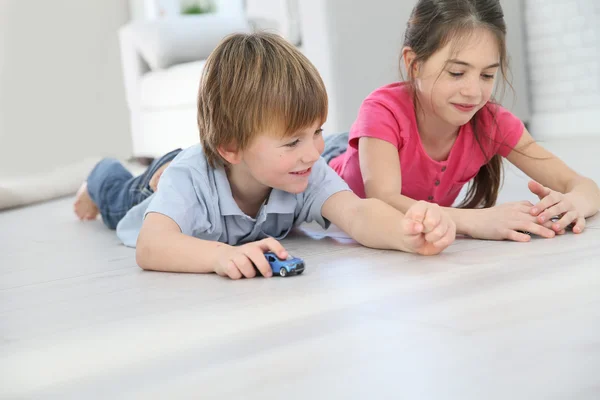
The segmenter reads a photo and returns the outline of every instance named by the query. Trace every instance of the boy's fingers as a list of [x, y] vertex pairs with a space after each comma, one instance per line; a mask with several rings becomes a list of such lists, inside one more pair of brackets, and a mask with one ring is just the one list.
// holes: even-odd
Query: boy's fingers
[[259, 271], [263, 277], [272, 277], [272, 271], [271, 267], [264, 254], [260, 248], [254, 247], [249, 250], [247, 254], [250, 260]]
[[444, 237], [449, 228], [449, 224], [438, 224], [435, 228], [425, 235], [425, 240], [429, 241], [427, 242], [433, 243], [438, 241]]
[[235, 265], [239, 271], [244, 277], [248, 278], [252, 278], [256, 276], [256, 271], [253, 264], [248, 257], [244, 254], [238, 254], [234, 259]]
[[264, 252], [270, 251], [277, 255], [281, 259], [287, 258], [288, 254], [284, 247], [276, 240], [272, 238], [268, 238], [262, 240], [257, 243], [260, 249]]
[[412, 205], [407, 211], [405, 215], [408, 219], [418, 222], [423, 223], [424, 219], [425, 219], [429, 204], [423, 201], [419, 201]]
[[241, 272], [240, 272], [235, 263], [233, 260], [230, 260], [225, 270], [225, 271], [224, 275], [229, 276], [229, 278], [236, 280], [241, 278], [242, 276]]
[[401, 221], [402, 230], [405, 235], [418, 235], [422, 233], [424, 228], [423, 224], [421, 222], [415, 221], [405, 216]]
[[440, 224], [442, 217], [442, 212], [439, 208], [439, 206], [434, 207], [430, 206], [427, 210], [424, 221], [424, 232], [431, 232], [437, 228]]

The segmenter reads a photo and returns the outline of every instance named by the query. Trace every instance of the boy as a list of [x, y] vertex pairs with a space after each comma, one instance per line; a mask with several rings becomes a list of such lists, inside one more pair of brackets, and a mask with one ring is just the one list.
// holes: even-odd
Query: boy
[[[257, 268], [265, 278], [273, 274], [263, 253], [270, 250], [283, 259], [288, 255], [278, 240], [284, 238], [294, 225], [315, 220], [325, 229], [331, 221], [360, 243], [369, 247], [391, 249], [430, 255], [439, 253], [455, 239], [455, 225], [441, 213], [438, 206], [423, 202], [415, 204], [405, 215], [377, 199], [361, 199], [352, 193], [344, 182], [320, 157], [324, 145], [321, 126], [327, 115], [327, 96], [322, 80], [313, 65], [293, 46], [277, 35], [265, 33], [231, 35], [222, 41], [207, 60], [200, 84], [198, 100], [198, 121], [201, 143], [185, 150], [172, 152], [155, 162], [142, 177], [131, 178], [121, 165], [110, 160], [99, 163], [82, 189], [75, 207], [93, 213], [93, 207], [98, 207], [106, 224], [112, 227], [118, 219], [117, 234], [127, 246], [136, 246], [136, 261], [142, 269], [178, 272], [216, 273], [234, 279], [255, 277]], [[160, 178], [155, 194], [150, 183]], [[80, 214], [85, 220], [86, 211]]]

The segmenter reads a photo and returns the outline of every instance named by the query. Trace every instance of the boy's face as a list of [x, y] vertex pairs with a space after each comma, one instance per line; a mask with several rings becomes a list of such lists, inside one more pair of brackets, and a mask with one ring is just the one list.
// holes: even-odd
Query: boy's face
[[312, 167], [319, 158], [324, 149], [324, 142], [320, 123], [316, 123], [311, 126], [301, 130], [289, 137], [283, 138], [272, 132], [268, 132], [258, 135], [249, 146], [242, 152], [240, 165], [244, 166], [258, 184], [292, 193], [300, 193], [306, 190]]
[[[459, 42], [451, 42], [435, 53], [421, 66], [417, 80], [417, 89], [421, 106], [429, 113], [435, 115], [443, 121], [452, 126], [457, 127], [465, 124], [490, 100], [499, 64], [499, 54], [497, 41], [492, 32], [483, 28], [478, 28]], [[459, 45], [458, 53], [453, 52], [453, 45]]]

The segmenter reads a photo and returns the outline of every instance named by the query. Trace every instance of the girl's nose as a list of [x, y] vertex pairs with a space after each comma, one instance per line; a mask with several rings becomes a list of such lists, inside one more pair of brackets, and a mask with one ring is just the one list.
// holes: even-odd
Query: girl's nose
[[464, 85], [462, 86], [461, 90], [461, 94], [466, 97], [477, 97], [481, 91], [481, 88], [480, 83], [478, 79], [468, 79], [470, 80], [466, 80]]

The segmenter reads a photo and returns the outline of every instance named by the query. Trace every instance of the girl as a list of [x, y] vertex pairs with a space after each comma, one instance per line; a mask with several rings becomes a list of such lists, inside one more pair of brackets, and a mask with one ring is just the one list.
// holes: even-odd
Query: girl
[[[585, 227], [585, 218], [594, 215], [600, 207], [600, 191], [593, 181], [576, 173], [555, 156], [535, 142], [520, 120], [493, 100], [492, 92], [498, 74], [505, 80], [508, 67], [505, 40], [506, 28], [499, 0], [419, 0], [408, 21], [401, 61], [408, 74], [408, 81], [387, 85], [375, 91], [364, 101], [346, 142], [340, 147], [341, 136], [329, 138], [325, 153], [330, 164], [359, 196], [380, 198], [404, 213], [417, 199], [434, 202], [446, 208], [446, 216], [456, 223], [457, 232], [481, 239], [528, 241], [530, 237], [526, 232], [549, 238], [562, 233], [571, 225], [574, 233], [581, 233]], [[541, 199], [537, 204], [518, 202], [495, 206], [501, 180], [503, 156], [530, 177], [529, 189]], [[463, 186], [473, 179], [466, 198], [457, 208], [450, 208]]]

